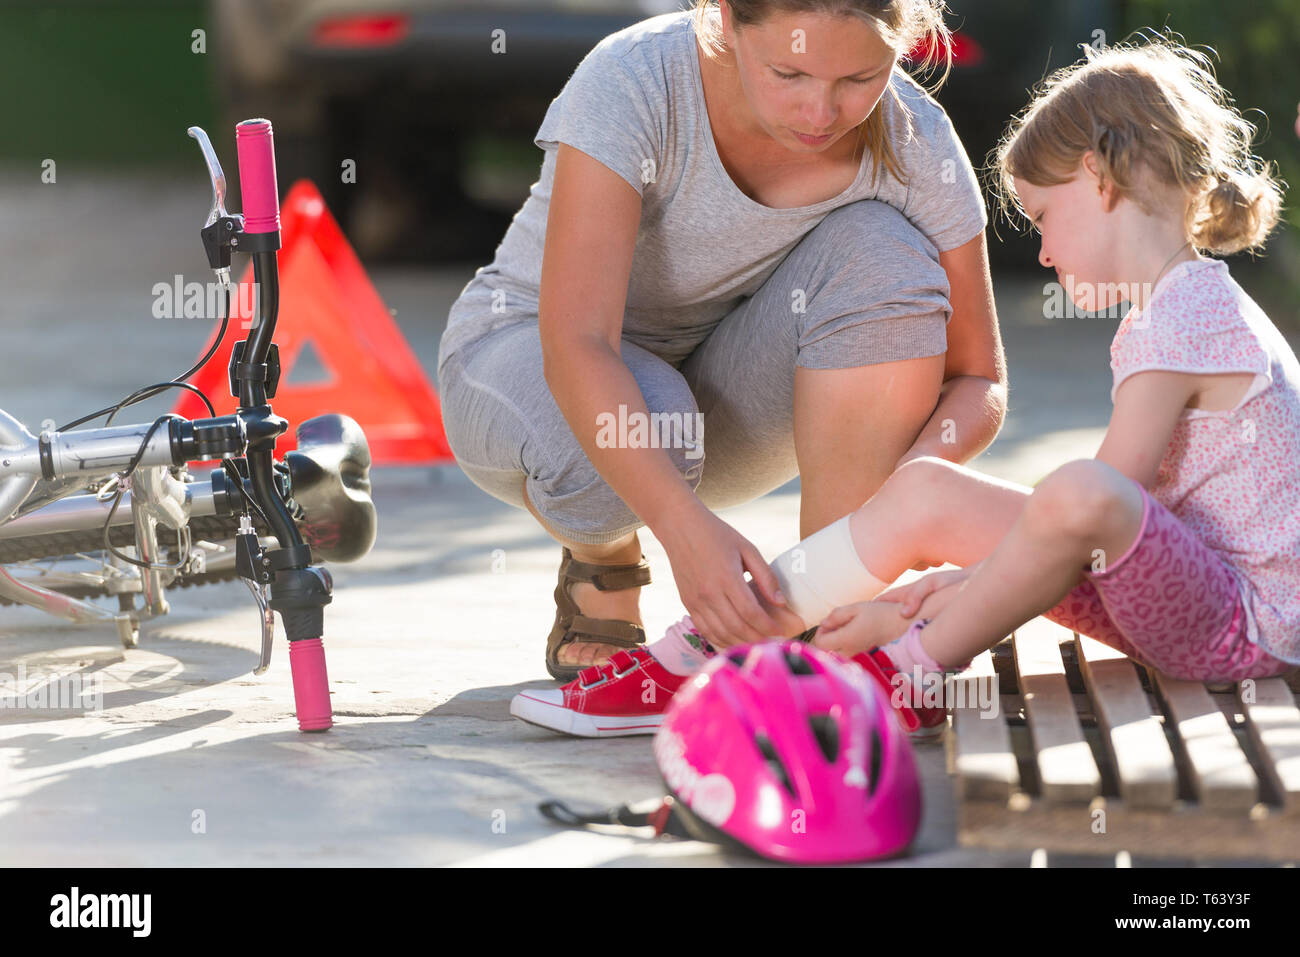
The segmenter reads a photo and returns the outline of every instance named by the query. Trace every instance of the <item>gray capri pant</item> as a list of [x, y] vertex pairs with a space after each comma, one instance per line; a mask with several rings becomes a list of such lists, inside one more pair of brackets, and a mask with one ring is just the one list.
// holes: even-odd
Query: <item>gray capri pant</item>
[[[801, 239], [754, 295], [740, 302], [677, 367], [625, 338], [620, 351], [652, 414], [663, 412], [675, 439], [665, 450], [704, 505], [713, 510], [751, 501], [798, 476], [792, 417], [795, 366], [817, 369], [845, 368], [931, 356], [945, 353], [949, 286], [935, 246], [892, 206], [865, 199], [835, 209]], [[499, 326], [444, 358], [437, 373], [444, 425], [456, 462], [478, 487], [505, 502], [524, 509], [523, 490], [551, 530], [572, 541], [589, 545], [614, 541], [644, 524], [596, 471], [557, 406], [545, 380], [536, 318]], [[703, 413], [703, 449], [691, 446], [691, 425]], [[805, 310], [792, 310], [792, 289], [805, 289]]]

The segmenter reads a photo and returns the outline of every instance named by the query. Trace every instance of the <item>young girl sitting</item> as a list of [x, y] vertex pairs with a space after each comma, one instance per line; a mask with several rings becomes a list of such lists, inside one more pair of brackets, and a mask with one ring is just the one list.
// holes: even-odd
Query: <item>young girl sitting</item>
[[[1053, 75], [1011, 128], [997, 152], [997, 171], [1005, 208], [1015, 206], [1041, 234], [1040, 263], [1054, 270], [1072, 301], [1090, 311], [1131, 303], [1111, 345], [1113, 415], [1097, 457], [1068, 462], [1031, 489], [935, 458], [908, 461], [862, 507], [800, 543], [773, 563], [788, 607], [775, 609], [790, 636], [819, 625], [812, 641], [890, 677], [899, 671], [915, 683], [965, 668], [974, 656], [1039, 614], [1177, 678], [1222, 682], [1279, 675], [1300, 663], [1300, 365], [1291, 347], [1220, 261], [1201, 254], [1260, 249], [1277, 220], [1282, 193], [1269, 172], [1251, 153], [1253, 129], [1235, 110], [1201, 54], [1161, 39], [1143, 45], [1111, 47]], [[618, 655], [556, 692], [524, 692], [511, 706], [524, 719], [576, 734], [652, 733], [677, 686], [713, 652], [684, 619], [648, 649]], [[887, 592], [885, 584], [921, 562], [961, 565]], [[944, 722], [943, 711], [930, 708], [921, 722], [931, 728]]]

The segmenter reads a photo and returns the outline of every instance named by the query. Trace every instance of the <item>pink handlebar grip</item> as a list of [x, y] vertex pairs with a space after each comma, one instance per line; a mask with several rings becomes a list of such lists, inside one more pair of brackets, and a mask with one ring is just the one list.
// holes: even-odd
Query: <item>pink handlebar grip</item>
[[332, 708], [329, 696], [325, 657], [321, 638], [290, 641], [289, 654], [296, 709], [300, 731], [315, 731], [329, 729], [332, 725]]
[[237, 152], [244, 221], [244, 232], [249, 234], [278, 232], [280, 228], [279, 209], [274, 154], [272, 126], [268, 120], [259, 118], [242, 121], [236, 127]]

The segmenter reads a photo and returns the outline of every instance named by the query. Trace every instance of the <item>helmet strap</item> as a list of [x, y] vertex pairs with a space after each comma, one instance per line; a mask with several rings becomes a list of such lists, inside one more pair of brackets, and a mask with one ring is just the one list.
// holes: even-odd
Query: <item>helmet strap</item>
[[592, 825], [635, 827], [653, 827], [656, 837], [666, 835], [691, 839], [690, 835], [675, 812], [675, 802], [670, 795], [657, 800], [650, 810], [636, 811], [627, 803], [602, 811], [580, 814], [561, 801], [551, 800], [540, 803], [538, 809], [543, 816], [552, 821], [570, 827], [584, 827]]

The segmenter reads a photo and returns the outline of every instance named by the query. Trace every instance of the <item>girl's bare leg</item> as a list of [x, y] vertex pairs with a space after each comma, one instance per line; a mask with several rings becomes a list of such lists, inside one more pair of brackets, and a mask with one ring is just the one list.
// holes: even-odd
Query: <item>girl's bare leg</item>
[[1078, 582], [1083, 571], [1120, 558], [1137, 539], [1143, 516], [1143, 497], [1134, 482], [1109, 465], [1090, 459], [1067, 463], [1039, 483], [1004, 538], [921, 633], [921, 645], [932, 658], [945, 665], [962, 663], [998, 642], [1018, 626], [1055, 606]]
[[856, 550], [869, 572], [883, 582], [891, 582], [922, 561], [970, 566], [988, 556], [1011, 528], [1034, 489], [992, 477], [962, 465], [930, 457], [910, 461], [892, 473], [876, 494], [855, 512], [849, 522]]

